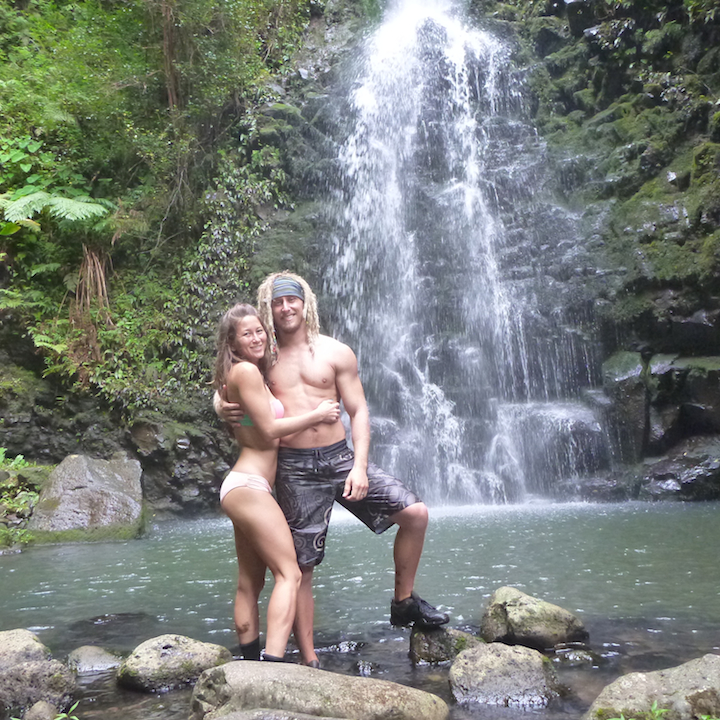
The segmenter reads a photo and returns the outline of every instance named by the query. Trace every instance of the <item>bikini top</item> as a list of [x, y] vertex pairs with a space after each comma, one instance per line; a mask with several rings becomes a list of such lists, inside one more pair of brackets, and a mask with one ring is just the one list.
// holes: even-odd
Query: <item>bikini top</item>
[[[275, 419], [280, 419], [284, 417], [284, 407], [282, 403], [277, 398], [273, 397], [270, 401], [270, 405], [273, 410], [275, 414]], [[253, 427], [254, 424], [249, 414], [245, 413], [239, 425]]]

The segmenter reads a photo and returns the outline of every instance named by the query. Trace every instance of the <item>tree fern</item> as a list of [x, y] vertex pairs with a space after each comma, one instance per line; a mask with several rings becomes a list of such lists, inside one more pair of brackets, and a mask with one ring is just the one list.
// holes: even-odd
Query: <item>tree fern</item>
[[6, 193], [0, 196], [0, 208], [3, 212], [6, 221], [20, 224], [29, 220], [35, 215], [46, 210], [50, 216], [57, 220], [76, 221], [81, 221], [104, 216], [109, 212], [108, 201], [102, 202], [95, 201], [85, 196], [76, 198], [63, 197], [43, 191], [36, 191], [29, 194], [18, 197], [18, 193]]

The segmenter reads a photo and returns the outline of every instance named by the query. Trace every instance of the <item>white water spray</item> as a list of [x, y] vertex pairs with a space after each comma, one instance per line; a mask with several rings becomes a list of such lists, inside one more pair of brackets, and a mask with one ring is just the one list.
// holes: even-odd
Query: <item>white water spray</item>
[[350, 95], [354, 127], [338, 155], [343, 179], [334, 202], [333, 260], [323, 290], [336, 310], [334, 332], [356, 349], [373, 415], [379, 419], [374, 428], [375, 450], [387, 469], [412, 482], [430, 500], [509, 502], [524, 495], [526, 467], [503, 405], [533, 399], [548, 401], [576, 384], [564, 358], [587, 360], [588, 349], [554, 331], [534, 337], [536, 283], [515, 262], [544, 242], [526, 216], [545, 165], [542, 145], [524, 113], [522, 81], [510, 63], [510, 48], [487, 31], [471, 28], [449, 1], [402, 0], [389, 10], [383, 23], [366, 42], [361, 68]]

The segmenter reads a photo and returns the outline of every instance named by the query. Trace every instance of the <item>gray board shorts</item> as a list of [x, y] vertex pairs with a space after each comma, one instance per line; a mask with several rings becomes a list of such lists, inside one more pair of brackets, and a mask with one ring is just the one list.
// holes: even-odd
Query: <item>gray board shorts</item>
[[370, 463], [367, 470], [369, 484], [367, 496], [360, 501], [349, 501], [342, 497], [345, 481], [354, 464], [354, 454], [344, 440], [329, 446], [305, 449], [279, 448], [275, 488], [277, 499], [292, 532], [299, 566], [303, 567], [316, 566], [324, 557], [325, 542], [333, 504], [336, 500], [378, 535], [393, 525], [390, 516], [421, 500], [405, 486], [402, 482]]

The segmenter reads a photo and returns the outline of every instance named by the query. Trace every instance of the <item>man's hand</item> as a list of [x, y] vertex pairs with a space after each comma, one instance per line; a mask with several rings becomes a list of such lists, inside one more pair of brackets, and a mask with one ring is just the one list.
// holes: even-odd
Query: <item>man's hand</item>
[[344, 486], [343, 497], [351, 501], [356, 501], [366, 498], [369, 484], [365, 469], [354, 466], [348, 475]]
[[227, 386], [223, 385], [222, 389], [218, 393], [219, 400], [215, 403], [215, 409], [220, 418], [225, 422], [234, 425], [239, 425], [243, 419], [245, 414], [241, 407], [238, 403], [232, 403], [228, 401], [227, 392]]

